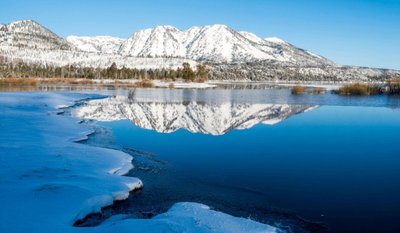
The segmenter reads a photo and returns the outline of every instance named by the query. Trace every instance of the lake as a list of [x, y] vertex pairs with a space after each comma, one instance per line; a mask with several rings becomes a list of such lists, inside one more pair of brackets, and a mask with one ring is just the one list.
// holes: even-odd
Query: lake
[[302, 232], [400, 232], [400, 155], [399, 151], [400, 139], [400, 100], [396, 97], [377, 96], [373, 97], [343, 97], [331, 94], [293, 96], [288, 89], [242, 90], [215, 89], [211, 90], [182, 90], [153, 89], [112, 92], [119, 96], [89, 102], [80, 113], [82, 117], [97, 119], [98, 133], [91, 136], [88, 144], [120, 149], [133, 155], [135, 168], [129, 175], [136, 176], [144, 181], [144, 189], [131, 195], [128, 200], [116, 203], [113, 207], [105, 210], [106, 214], [128, 213], [137, 217], [146, 218], [165, 211], [175, 202], [186, 201], [200, 202], [233, 215], [247, 217], [277, 226], [289, 231]]

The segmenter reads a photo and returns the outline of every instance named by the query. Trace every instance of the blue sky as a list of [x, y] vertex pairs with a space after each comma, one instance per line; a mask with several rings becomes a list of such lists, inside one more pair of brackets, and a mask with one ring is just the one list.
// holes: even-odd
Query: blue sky
[[197, 1], [185, 0], [155, 1], [101, 0], [73, 0], [63, 1], [37, 0], [33, 1], [11, 0], [1, 0], [0, 7], [0, 23], [7, 23], [14, 20], [25, 19], [34, 19], [61, 36], [73, 35], [111, 35], [125, 38], [131, 35], [134, 31], [158, 25], [172, 25], [182, 29], [186, 29], [194, 25], [225, 24], [237, 30], [244, 30], [252, 32], [261, 37], [278, 36], [297, 46], [324, 56], [340, 64], [354, 65], [400, 69], [400, 0], [269, 0], [205, 0]]

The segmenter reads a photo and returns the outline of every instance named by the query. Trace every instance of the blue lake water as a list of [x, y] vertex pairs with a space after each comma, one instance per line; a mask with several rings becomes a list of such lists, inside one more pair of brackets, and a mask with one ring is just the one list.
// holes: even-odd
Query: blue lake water
[[[144, 180], [145, 187], [141, 192], [122, 203], [119, 210], [116, 206], [116, 212], [143, 211], [163, 211], [176, 201], [198, 201], [233, 215], [248, 217], [287, 229], [317, 231], [324, 224], [323, 232], [400, 232], [400, 118], [399, 99], [380, 96], [352, 98], [332, 95], [306, 95], [297, 97], [289, 94], [287, 90], [263, 90], [234, 92], [225, 90], [187, 91], [150, 90], [128, 95], [130, 115], [125, 110], [124, 114], [139, 118], [111, 121], [99, 121], [98, 125], [109, 128], [112, 135], [107, 143], [101, 136], [92, 138], [93, 143], [102, 143], [122, 149], [134, 155], [135, 168], [131, 174]], [[185, 128], [179, 120], [182, 114], [196, 118], [196, 128]], [[180, 109], [175, 117], [170, 119], [164, 111], [170, 111], [172, 102], [174, 109]], [[147, 109], [146, 115], [149, 124], [139, 121], [142, 109]], [[221, 130], [214, 132], [209, 128], [222, 123]], [[259, 112], [271, 110], [268, 116]], [[208, 113], [211, 105], [216, 112]], [[165, 123], [161, 129], [157, 122]], [[226, 122], [234, 117], [234, 123]], [[255, 113], [246, 115], [250, 110]], [[153, 118], [158, 115], [162, 120]]]

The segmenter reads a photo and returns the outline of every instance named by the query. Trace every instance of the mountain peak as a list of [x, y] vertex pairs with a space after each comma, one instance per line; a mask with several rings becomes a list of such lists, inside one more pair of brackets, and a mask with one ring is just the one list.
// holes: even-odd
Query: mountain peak
[[268, 60], [272, 60], [280, 62], [287, 62], [318, 65], [319, 64], [327, 64], [326, 60], [313, 56], [308, 53], [289, 44], [281, 39], [274, 37], [265, 40], [249, 32], [238, 32], [223, 24], [213, 24], [200, 27], [191, 27], [184, 32], [172, 26], [167, 25], [141, 30], [135, 33], [120, 46], [119, 53], [126, 56], [141, 57], [177, 57], [190, 59], [198, 61], [206, 61], [218, 63], [243, 62], [248, 62]]
[[35, 32], [38, 30], [45, 30], [49, 31], [49, 30], [45, 28], [37, 22], [33, 20], [20, 20], [16, 21], [13, 21], [6, 25], [9, 31], [19, 32], [26, 33]]
[[52, 49], [68, 49], [69, 45], [61, 38], [57, 35], [34, 20], [17, 20], [9, 23], [3, 26], [1, 31], [0, 38], [0, 42], [4, 41], [3, 45], [7, 45], [21, 47], [29, 48]]
[[35, 24], [39, 25], [39, 23], [34, 20], [15, 20], [17, 21], [13, 21], [8, 24], [11, 25], [22, 25], [31, 24]]
[[265, 41], [264, 40], [253, 33], [245, 31], [240, 31], [239, 34], [240, 34], [247, 39], [255, 43], [260, 44], [265, 44]]
[[213, 24], [205, 26], [206, 27], [213, 28], [224, 29], [228, 29], [230, 28], [226, 25], [222, 24]]
[[58, 36], [34, 20], [19, 20], [17, 21], [13, 21], [9, 23], [4, 25], [7, 29], [7, 31], [12, 32], [18, 33], [37, 34], [45, 34], [49, 36], [56, 37], [58, 38]]
[[170, 25], [160, 25], [155, 27], [152, 29], [157, 30], [173, 30], [178, 31], [180, 30], [175, 27]]
[[16, 20], [18, 21], [13, 21], [9, 23], [4, 25], [5, 26], [6, 26], [9, 31], [21, 32], [25, 32], [27, 33], [34, 30], [34, 29], [43, 28], [45, 28], [34, 20]]
[[226, 25], [220, 24], [211, 24], [213, 25], [208, 25], [201, 27], [205, 30], [207, 30], [215, 32], [234, 31], [232, 30], [234, 29], [232, 29]]
[[280, 38], [276, 37], [268, 37], [263, 40], [273, 43], [280, 44], [287, 44], [287, 42]]
[[250, 32], [238, 32], [224, 24], [215, 24], [198, 27], [192, 27], [184, 31], [169, 25], [163, 25], [152, 28], [140, 30], [127, 39], [104, 36], [92, 37], [85, 37], [69, 36], [64, 40], [49, 30], [33, 20], [21, 20], [12, 22], [6, 25], [0, 26], [0, 41], [3, 46], [10, 46], [23, 48], [46, 49], [66, 49], [76, 51], [103, 54], [111, 54], [119, 56], [142, 57], [179, 58], [190, 59], [194, 61], [218, 63], [234, 63], [268, 61], [310, 65], [331, 64], [328, 60], [314, 55], [293, 46], [279, 38], [273, 37], [263, 39]]

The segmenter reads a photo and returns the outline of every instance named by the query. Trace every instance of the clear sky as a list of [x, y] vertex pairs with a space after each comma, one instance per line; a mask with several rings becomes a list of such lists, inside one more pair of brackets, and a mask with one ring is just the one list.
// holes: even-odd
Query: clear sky
[[400, 0], [224, 0], [204, 0], [198, 1], [184, 0], [154, 1], [114, 0], [36, 0], [32, 1], [14, 0], [0, 0], [0, 23], [7, 23], [14, 20], [27, 19], [34, 19], [62, 37], [69, 35], [108, 35], [126, 38], [130, 36], [134, 31], [158, 25], [172, 25], [184, 30], [194, 25], [225, 24], [237, 30], [243, 30], [252, 32], [261, 37], [277, 36], [295, 45], [326, 57], [340, 64], [390, 68], [400, 69]]

